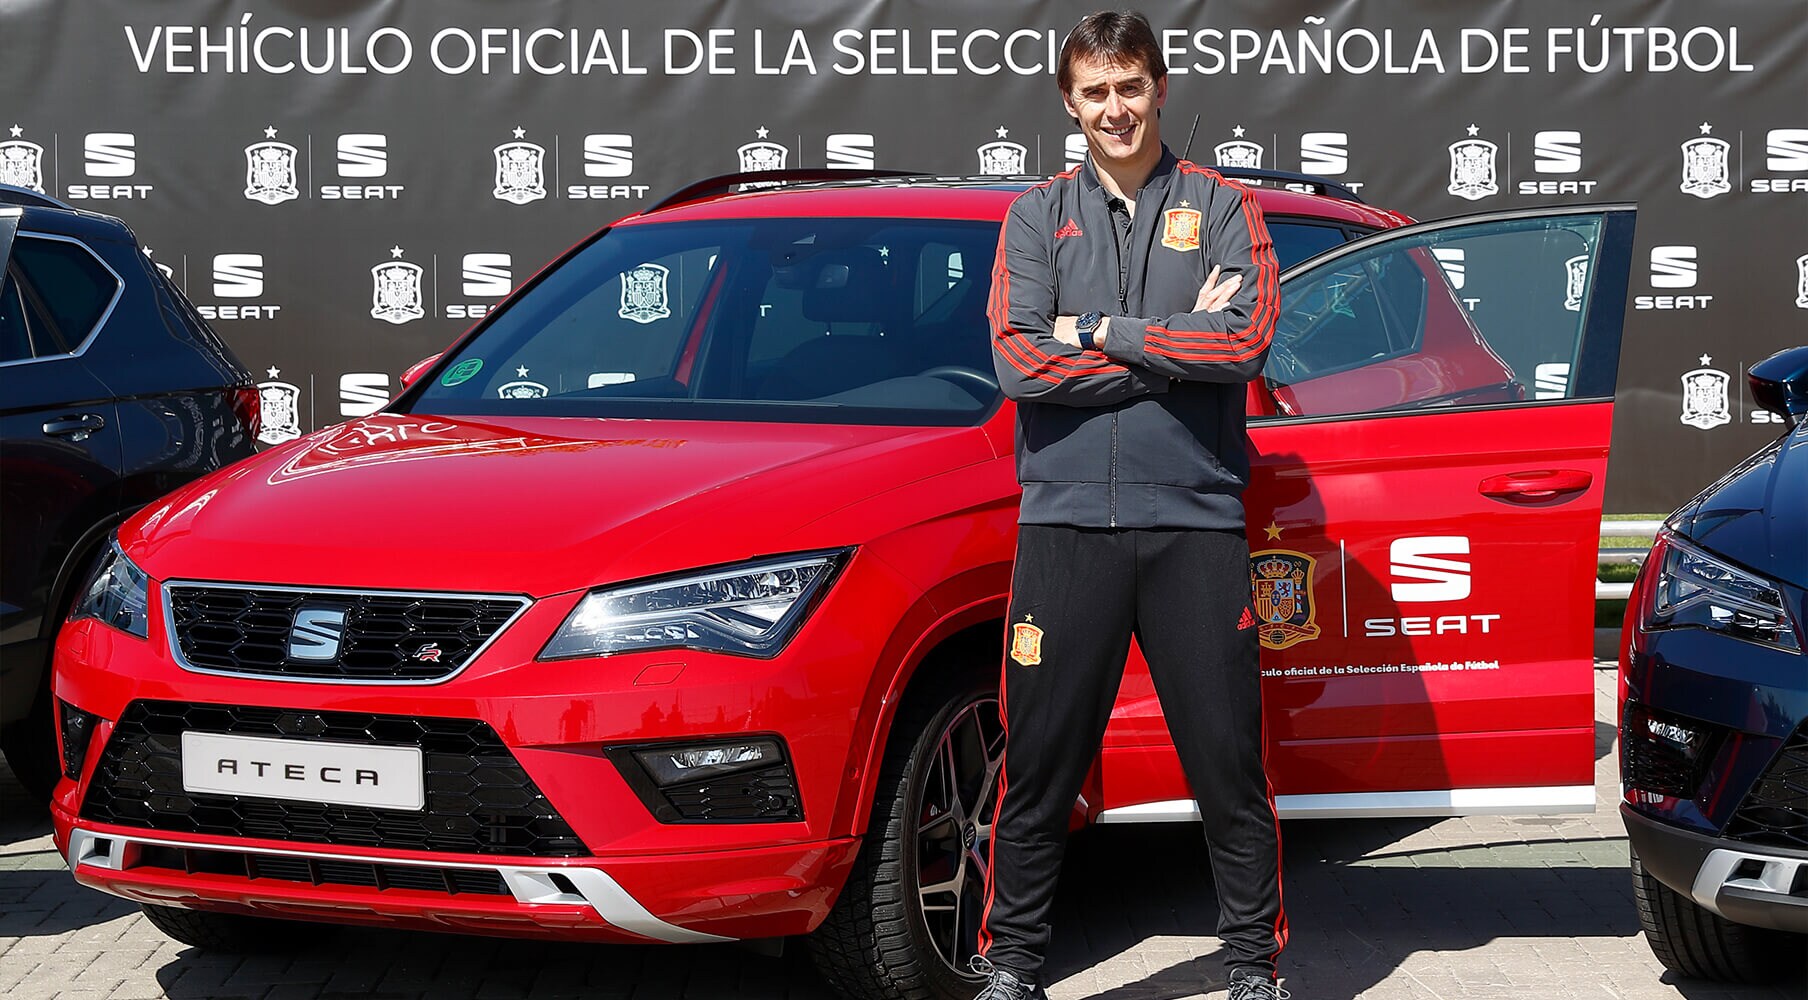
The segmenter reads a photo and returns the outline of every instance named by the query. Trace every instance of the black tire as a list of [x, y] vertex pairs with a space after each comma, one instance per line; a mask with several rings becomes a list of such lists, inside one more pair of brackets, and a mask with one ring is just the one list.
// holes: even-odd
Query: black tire
[[280, 953], [294, 951], [313, 945], [338, 930], [333, 925], [213, 912], [150, 904], [141, 904], [145, 916], [160, 931], [179, 942], [204, 950], [234, 953]]
[[1683, 976], [1724, 982], [1761, 983], [1774, 982], [1800, 968], [1804, 937], [1779, 931], [1736, 924], [1696, 904], [1691, 898], [1661, 883], [1644, 868], [1635, 851], [1630, 862], [1634, 893], [1640, 921], [1652, 951], [1666, 968]]
[[[935, 811], [936, 819], [923, 823], [930, 786], [958, 768], [937, 766], [938, 749], [952, 732], [971, 733], [950, 738], [970, 751], [975, 744], [989, 761], [1002, 752], [1003, 733], [994, 686], [942, 684], [916, 694], [905, 704], [892, 731], [878, 780], [872, 814], [856, 863], [829, 916], [808, 940], [817, 970], [836, 993], [851, 1000], [969, 1000], [984, 981], [966, 967], [976, 941], [984, 888], [983, 859], [989, 855], [990, 831], [995, 804], [996, 768], [987, 767], [972, 800], [974, 808]], [[952, 899], [952, 906], [932, 915], [926, 911], [922, 878], [939, 878], [952, 863], [955, 873], [934, 885], [973, 880], [933, 894]]]
[[0, 730], [0, 748], [13, 775], [32, 801], [46, 805], [62, 773], [50, 699], [47, 693], [41, 693], [26, 717]]

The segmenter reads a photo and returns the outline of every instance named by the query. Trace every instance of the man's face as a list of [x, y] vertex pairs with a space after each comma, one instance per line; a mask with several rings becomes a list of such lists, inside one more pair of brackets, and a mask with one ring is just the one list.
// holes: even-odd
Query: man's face
[[1094, 156], [1103, 164], [1135, 164], [1160, 147], [1158, 110], [1166, 101], [1166, 79], [1154, 80], [1143, 65], [1094, 57], [1073, 62], [1072, 86], [1063, 99], [1070, 114], [1076, 118]]

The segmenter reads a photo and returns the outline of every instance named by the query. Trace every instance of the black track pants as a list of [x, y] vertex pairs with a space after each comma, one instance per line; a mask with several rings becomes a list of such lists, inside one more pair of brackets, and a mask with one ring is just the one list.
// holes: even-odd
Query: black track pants
[[1145, 654], [1177, 750], [1202, 814], [1220, 910], [1219, 930], [1231, 969], [1251, 968], [1270, 975], [1288, 933], [1281, 904], [1279, 828], [1265, 771], [1257, 631], [1251, 620], [1247, 539], [1240, 533], [1192, 530], [1113, 530], [1027, 525], [1020, 528], [1000, 697], [1007, 735], [980, 947], [992, 964], [1034, 977], [1039, 973], [1050, 935], [1048, 920], [1073, 806], [1102, 741], [1133, 633]]

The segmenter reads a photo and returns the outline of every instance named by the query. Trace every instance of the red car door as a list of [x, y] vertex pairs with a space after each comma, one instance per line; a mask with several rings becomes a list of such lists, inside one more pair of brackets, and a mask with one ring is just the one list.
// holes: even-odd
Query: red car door
[[[1260, 624], [1271, 777], [1283, 815], [1308, 816], [1584, 811], [1593, 809], [1592, 635], [1593, 583], [1634, 217], [1629, 205], [1499, 213], [1413, 226], [1368, 237], [1286, 273], [1274, 348], [1251, 402], [1252, 483], [1248, 495], [1252, 600]], [[1153, 724], [1147, 674], [1136, 660], [1128, 672], [1104, 755], [1096, 818], [1107, 822], [1184, 818], [1192, 809], [1171, 750]]]

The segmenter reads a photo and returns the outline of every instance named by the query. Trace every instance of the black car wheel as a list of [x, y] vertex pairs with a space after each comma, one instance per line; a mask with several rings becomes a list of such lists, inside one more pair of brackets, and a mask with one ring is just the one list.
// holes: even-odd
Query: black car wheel
[[810, 939], [815, 962], [829, 984], [844, 996], [890, 1000], [949, 1000], [971, 997], [980, 980], [967, 965], [977, 951], [1004, 739], [996, 691], [974, 687], [913, 703], [894, 729], [879, 779], [871, 821], [854, 868], [830, 916]]
[[337, 927], [330, 925], [205, 911], [151, 904], [141, 904], [145, 916], [156, 928], [177, 941], [203, 950], [236, 953], [283, 953], [306, 947], [337, 931]]
[[1667, 968], [1683, 976], [1726, 982], [1760, 983], [1774, 981], [1800, 967], [1804, 939], [1798, 935], [1732, 923], [1660, 882], [1646, 870], [1635, 852], [1630, 859], [1635, 899], [1642, 928], [1657, 959]]

